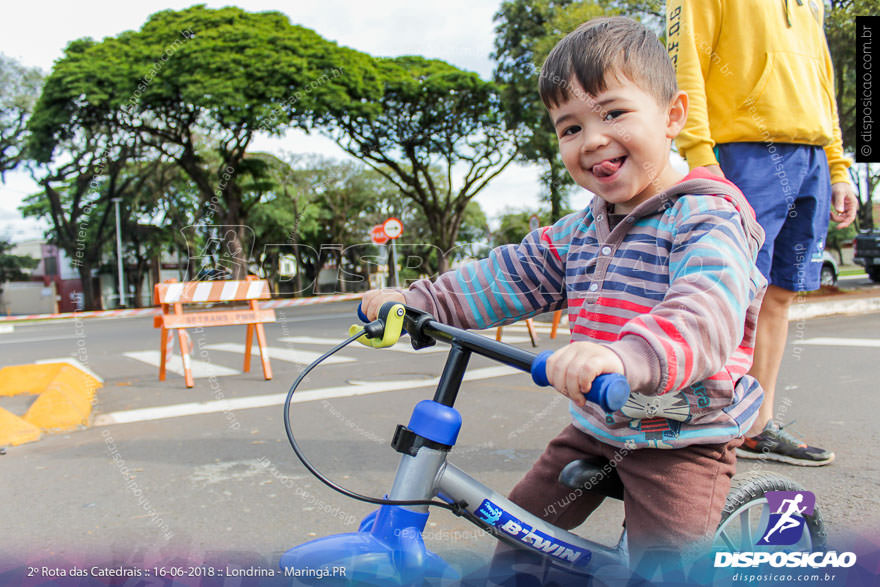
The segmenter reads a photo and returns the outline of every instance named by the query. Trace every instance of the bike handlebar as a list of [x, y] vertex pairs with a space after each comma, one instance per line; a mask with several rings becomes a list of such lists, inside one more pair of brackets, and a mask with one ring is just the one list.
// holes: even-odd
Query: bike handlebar
[[[537, 386], [550, 386], [546, 371], [547, 361], [554, 352], [544, 351], [537, 355], [513, 346], [436, 321], [430, 314], [408, 306], [404, 306], [406, 313], [404, 319], [405, 331], [411, 335], [413, 347], [417, 349], [432, 345], [437, 340], [458, 345], [466, 349], [529, 373]], [[590, 390], [586, 395], [586, 400], [597, 404], [606, 412], [611, 413], [623, 407], [629, 397], [630, 389], [626, 378], [619, 373], [598, 375], [593, 382]], [[369, 322], [359, 303], [357, 310], [358, 317], [364, 322]]]
[[[617, 373], [607, 373], [599, 375], [595, 378], [588, 393], [585, 394], [586, 400], [597, 404], [606, 412], [610, 413], [621, 409], [629, 398], [630, 390], [626, 377]], [[540, 386], [550, 386], [546, 371], [546, 364], [553, 351], [543, 351], [536, 356], [530, 369], [533, 381]]]

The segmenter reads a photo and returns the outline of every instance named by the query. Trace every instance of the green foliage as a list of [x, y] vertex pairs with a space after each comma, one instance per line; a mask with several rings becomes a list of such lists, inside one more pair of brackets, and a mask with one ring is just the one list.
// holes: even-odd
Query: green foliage
[[74, 136], [59, 143], [61, 157], [36, 166], [33, 175], [43, 190], [28, 197], [19, 210], [26, 216], [42, 217], [48, 220], [51, 228], [45, 237], [65, 251], [80, 274], [86, 308], [98, 309], [97, 292], [93, 290], [92, 270], [98, 268], [106, 247], [114, 239], [115, 227], [112, 199], [120, 198], [125, 202], [136, 195], [161, 162], [158, 158], [150, 157], [141, 143], [122, 132], [110, 133], [104, 125], [79, 129]]
[[[331, 44], [312, 31], [292, 24], [279, 12], [250, 13], [234, 7], [211, 10], [201, 5], [178, 11], [164, 11], [152, 15], [139, 31], [131, 31], [97, 42], [86, 38], [70, 43], [50, 75], [31, 121], [31, 156], [41, 163], [50, 161], [63, 141], [75, 141], [87, 131], [106, 140], [121, 132], [177, 162], [193, 182], [216, 223], [241, 227], [232, 233], [231, 250], [243, 251], [248, 210], [262, 197], [262, 190], [251, 190], [255, 196], [246, 202], [241, 181], [259, 175], [259, 161], [246, 160], [247, 147], [257, 133], [280, 134], [290, 127], [307, 127], [315, 120], [341, 111], [369, 117], [375, 110], [375, 98], [381, 87], [369, 56]], [[244, 273], [247, 260], [242, 257], [235, 266], [238, 278]]]
[[[333, 260], [338, 268], [344, 269], [337, 272], [337, 291], [345, 292], [351, 279], [346, 277], [346, 262], [359, 268], [359, 262], [363, 252], [370, 248], [368, 233], [372, 225], [369, 216], [378, 204], [381, 192], [387, 182], [375, 172], [361, 164], [350, 161], [337, 161], [321, 157], [310, 157], [304, 161], [303, 177], [316, 211], [314, 229], [307, 241], [311, 246], [311, 252], [316, 253], [315, 277], [327, 261]], [[351, 254], [345, 257], [346, 250]], [[351, 275], [360, 272], [347, 272]]]
[[536, 65], [540, 66], [557, 43], [583, 23], [597, 17], [618, 14], [617, 11], [607, 9], [597, 2], [575, 2], [575, 3], [560, 7], [551, 14], [544, 29], [544, 36], [535, 40], [535, 53]]
[[192, 183], [174, 162], [160, 161], [134, 163], [125, 172], [143, 181], [135, 181], [131, 191], [122, 195], [120, 204], [124, 265], [126, 272], [125, 283], [134, 285], [134, 305], [139, 306], [151, 293], [141, 291], [152, 261], [170, 253], [175, 254], [178, 260], [185, 260], [196, 243], [189, 242], [181, 228], [192, 225], [197, 221], [199, 196]]
[[540, 67], [550, 48], [537, 48], [548, 35], [552, 19], [562, 8], [571, 5], [571, 0], [509, 0], [504, 2], [495, 17], [496, 27], [495, 49], [492, 56], [496, 63], [493, 79], [500, 84], [504, 111], [509, 126], [516, 131], [522, 160], [541, 164], [543, 170], [541, 179], [546, 188], [552, 216], [558, 217], [572, 182], [559, 155], [555, 130], [537, 91]]
[[483, 210], [476, 201], [470, 201], [466, 207], [460, 231], [458, 235], [457, 254], [453, 256], [453, 261], [462, 258], [466, 255], [472, 257], [482, 257], [484, 252], [488, 253], [488, 241], [490, 236], [488, 220]]
[[[520, 211], [513, 211], [505, 213], [500, 219], [500, 226], [492, 235], [492, 240], [493, 246], [497, 246], [505, 244], [515, 244], [520, 243], [525, 236], [531, 231], [530, 224], [530, 220], [533, 215], [538, 216], [540, 226], [547, 226], [553, 223], [551, 215], [548, 211], [535, 211], [524, 210]], [[569, 208], [563, 211], [563, 216], [572, 212]]]
[[857, 231], [855, 223], [841, 230], [837, 228], [835, 222], [829, 221], [826, 239], [826, 248], [833, 250], [837, 253], [839, 263], [843, 265], [843, 259], [842, 246], [847, 243], [851, 242], [855, 238]]
[[15, 168], [21, 160], [26, 142], [26, 125], [39, 94], [43, 78], [42, 72], [37, 69], [23, 66], [16, 61], [0, 53], [0, 180], [5, 172]]
[[653, 28], [658, 35], [659, 35], [663, 28], [665, 16], [665, 0], [599, 0], [599, 4], [610, 14], [617, 14], [627, 16], [642, 21], [648, 26]]
[[8, 241], [0, 239], [0, 292], [2, 292], [2, 284], [8, 281], [25, 280], [29, 277], [23, 270], [34, 269], [40, 261], [29, 256], [15, 255], [9, 252], [14, 246]]
[[597, 16], [622, 14], [641, 20], [659, 32], [663, 29], [664, 2], [660, 0], [505, 0], [495, 16], [496, 37], [492, 56], [496, 63], [494, 78], [502, 87], [503, 106], [509, 127], [516, 129], [522, 160], [540, 164], [543, 169], [541, 179], [547, 190], [546, 197], [550, 204], [550, 216], [554, 221], [562, 216], [572, 180], [566, 171], [559, 155], [555, 131], [537, 92], [540, 69], [546, 57], [558, 41], [582, 23]]
[[[431, 232], [431, 243], [445, 252], [454, 246], [468, 203], [514, 159], [516, 147], [504, 126], [498, 90], [494, 84], [480, 79], [478, 75], [461, 70], [441, 61], [411, 56], [376, 60], [384, 85], [378, 114], [364, 115], [355, 111], [344, 113], [328, 121], [327, 133], [349, 153], [367, 163], [394, 185], [402, 196], [414, 202], [424, 215]], [[441, 252], [440, 269], [445, 270], [448, 265], [446, 254]], [[435, 180], [435, 168], [443, 178], [442, 183]]]
[[[839, 123], [845, 152], [854, 152], [856, 148], [856, 92], [856, 16], [877, 14], [880, 6], [876, 0], [825, 0], [825, 16], [824, 27], [834, 71], [834, 88], [837, 104]], [[867, 193], [860, 195], [859, 222], [866, 226], [873, 224], [873, 191], [880, 181], [880, 174], [873, 172], [868, 165]]]
[[854, 152], [856, 145], [856, 59], [855, 16], [876, 14], [879, 8], [877, 0], [825, 0], [825, 32], [834, 69], [834, 86], [837, 102], [839, 119], [844, 147], [847, 151]]

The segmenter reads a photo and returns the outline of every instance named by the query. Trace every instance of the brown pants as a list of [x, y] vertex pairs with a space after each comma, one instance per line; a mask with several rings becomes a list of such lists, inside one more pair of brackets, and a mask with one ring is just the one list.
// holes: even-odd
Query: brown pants
[[710, 537], [717, 527], [735, 469], [735, 448], [743, 441], [736, 439], [724, 444], [690, 446], [678, 449], [620, 449], [603, 443], [569, 425], [552, 441], [532, 468], [514, 488], [509, 497], [517, 505], [563, 529], [571, 529], [581, 524], [604, 498], [587, 492], [568, 488], [558, 482], [558, 475], [565, 465], [576, 459], [616, 462], [618, 474], [625, 486], [624, 500], [625, 516], [631, 560], [636, 561], [648, 549], [679, 550]]

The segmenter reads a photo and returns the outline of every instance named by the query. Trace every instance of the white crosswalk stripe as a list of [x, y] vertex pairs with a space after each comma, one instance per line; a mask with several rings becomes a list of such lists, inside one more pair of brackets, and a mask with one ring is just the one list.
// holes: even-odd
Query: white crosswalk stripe
[[793, 344], [806, 345], [829, 346], [864, 347], [880, 347], [880, 339], [852, 338], [824, 337], [818, 337], [804, 340], [795, 340]]
[[[307, 365], [320, 357], [322, 353], [270, 346], [266, 349], [270, 358], [298, 364]], [[220, 343], [205, 345], [203, 348], [210, 350], [222, 351], [236, 353], [243, 356], [245, 345], [241, 343]], [[353, 357], [349, 357], [342, 355], [336, 354], [324, 360], [323, 364], [345, 363], [355, 361]], [[252, 356], [259, 356], [259, 346], [253, 345], [251, 351]]]
[[[206, 361], [191, 359], [190, 363], [192, 372], [194, 378], [216, 377], [236, 375], [241, 374], [240, 370], [232, 369]], [[159, 368], [161, 356], [160, 351], [149, 351], [139, 351], [122, 353], [126, 357], [140, 361]], [[166, 365], [167, 371], [183, 376], [184, 374], [181, 359], [179, 355], [173, 355], [168, 358]]]
[[[101, 426], [205, 414], [280, 405], [284, 403], [286, 393], [233, 398], [204, 402], [196, 402], [115, 412], [97, 415], [92, 425]], [[348, 385], [299, 391], [293, 395], [292, 402], [296, 403], [338, 398], [367, 395], [392, 391], [435, 386], [440, 378], [429, 379], [365, 383], [360, 385]], [[471, 370], [465, 374], [463, 381], [481, 380], [515, 374], [522, 372], [508, 366], [495, 366], [486, 368]]]
[[[290, 336], [277, 339], [279, 343], [325, 347], [319, 351], [275, 346], [266, 347], [271, 359], [303, 365], [311, 363], [327, 350], [342, 341], [337, 338], [302, 336]], [[222, 366], [213, 361], [217, 357], [205, 357], [201, 350], [227, 352], [243, 356], [245, 344], [228, 342], [204, 345], [195, 350], [191, 359], [194, 378], [230, 376], [241, 374], [242, 370]], [[440, 343], [434, 346], [419, 350], [412, 349], [408, 336], [404, 336], [395, 346], [383, 350], [410, 354], [441, 353], [449, 352], [448, 345]], [[152, 350], [125, 352], [124, 356], [158, 367], [160, 362], [160, 352]], [[510, 332], [526, 332], [525, 326], [518, 324], [510, 327], [505, 327], [502, 340], [511, 344], [528, 342], [530, 337]], [[168, 371], [183, 376], [183, 370], [179, 355], [173, 355], [168, 359], [166, 367]], [[355, 358], [348, 356], [337, 354], [326, 359], [323, 364], [336, 364], [354, 362]], [[474, 332], [491, 338], [495, 338], [495, 329]], [[259, 356], [259, 347], [254, 343], [251, 350], [252, 356]], [[349, 346], [346, 350], [367, 349], [355, 343]], [[211, 360], [201, 360], [195, 357], [207, 358]], [[223, 362], [229, 363], [225, 356]]]
[[[241, 374], [242, 370], [226, 367], [217, 363], [218, 357], [205, 356], [197, 350], [192, 356], [190, 362], [194, 378], [231, 376]], [[270, 358], [300, 365], [307, 365], [319, 357], [323, 353], [268, 346], [267, 350]], [[244, 343], [219, 343], [202, 346], [199, 350], [226, 352], [233, 353], [239, 356], [235, 360], [240, 363], [244, 353]], [[147, 350], [122, 353], [126, 357], [140, 361], [156, 367], [160, 365], [161, 356], [159, 351]], [[182, 362], [179, 355], [172, 355], [167, 359], [166, 368], [169, 372], [184, 376]], [[353, 362], [354, 358], [337, 354], [324, 360], [324, 364], [335, 364]], [[252, 356], [259, 356], [259, 349], [258, 345], [253, 345], [251, 351]], [[197, 355], [210, 360], [196, 360]], [[228, 364], [228, 358], [224, 355], [223, 362]]]
[[[429, 352], [448, 352], [449, 348], [447, 344], [439, 343], [434, 346], [419, 350], [413, 349], [408, 337], [404, 336], [400, 340], [396, 345], [381, 350], [386, 351], [394, 351], [415, 354], [419, 354]], [[285, 342], [299, 344], [310, 344], [326, 346], [328, 349], [342, 341], [337, 339], [316, 337], [300, 336], [294, 336], [292, 337], [284, 337], [277, 339], [281, 342]], [[525, 336], [510, 335], [504, 334], [502, 341], [510, 344], [530, 341], [529, 337]], [[366, 348], [356, 344], [346, 348]], [[479, 333], [488, 336], [484, 331]], [[490, 338], [494, 338], [494, 330]]]
[[[420, 350], [413, 349], [409, 341], [408, 337], [404, 337], [396, 345], [382, 350], [385, 351], [394, 351], [408, 353], [448, 352], [448, 345], [442, 345], [440, 344]], [[305, 344], [325, 346], [328, 349], [342, 341], [337, 339], [301, 336], [283, 337], [278, 341], [299, 344]], [[346, 349], [368, 348], [362, 346], [357, 343], [354, 343]]]

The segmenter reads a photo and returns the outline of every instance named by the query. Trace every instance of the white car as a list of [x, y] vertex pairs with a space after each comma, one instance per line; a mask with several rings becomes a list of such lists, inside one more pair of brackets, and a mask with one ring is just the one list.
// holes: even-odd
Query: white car
[[820, 286], [835, 286], [838, 280], [839, 271], [837, 262], [827, 250], [823, 250], [823, 256], [822, 267], [820, 275]]

